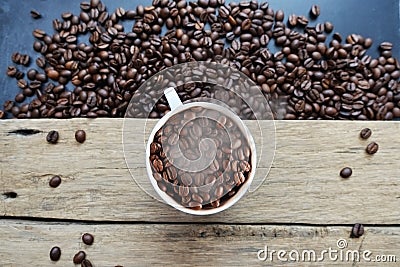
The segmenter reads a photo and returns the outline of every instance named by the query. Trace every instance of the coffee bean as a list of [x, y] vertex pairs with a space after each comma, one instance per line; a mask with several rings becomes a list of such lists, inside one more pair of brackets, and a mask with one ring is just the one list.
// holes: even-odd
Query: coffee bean
[[76, 264], [81, 264], [86, 257], [86, 253], [84, 251], [80, 251], [76, 253], [73, 258], [73, 263]]
[[330, 22], [325, 22], [324, 27], [325, 25], [324, 29], [325, 27], [325, 32], [330, 33], [333, 31], [334, 27], [332, 23]]
[[47, 71], [47, 75], [50, 79], [54, 80], [58, 80], [59, 76], [59, 74], [56, 70], [52, 69], [51, 69]]
[[40, 13], [36, 10], [32, 9], [30, 12], [32, 18], [37, 19], [41, 18], [42, 17]]
[[93, 266], [91, 262], [89, 260], [85, 259], [81, 262], [81, 267], [92, 267]]
[[94, 239], [93, 235], [89, 233], [86, 233], [82, 235], [82, 240], [84, 244], [88, 245], [92, 245], [94, 241]]
[[367, 139], [371, 136], [372, 132], [371, 129], [367, 128], [365, 128], [361, 130], [360, 133], [360, 137], [363, 139]]
[[308, 22], [308, 19], [304, 16], [300, 15], [302, 16], [298, 16], [297, 19], [297, 23], [303, 26], [307, 26]]
[[86, 132], [83, 130], [77, 130], [75, 133], [75, 137], [76, 141], [80, 143], [84, 143], [86, 139]]
[[46, 62], [44, 58], [42, 57], [40, 57], [36, 59], [36, 63], [39, 68], [44, 68], [46, 66]]
[[348, 167], [343, 168], [340, 172], [340, 176], [343, 178], [349, 178], [352, 174], [352, 169]]
[[9, 100], [5, 102], [4, 105], [4, 109], [6, 112], [10, 112], [12, 109], [14, 105], [14, 102], [10, 100]]
[[320, 7], [317, 5], [313, 5], [310, 10], [310, 13], [311, 17], [315, 18], [319, 16], [320, 14]]
[[278, 10], [275, 15], [275, 20], [278, 21], [283, 21], [284, 17], [284, 12], [282, 10]]
[[57, 176], [53, 176], [49, 181], [49, 186], [54, 188], [58, 187], [61, 183], [62, 179], [61, 181], [61, 177], [56, 175]]
[[383, 50], [392, 50], [393, 46], [393, 44], [389, 42], [383, 42], [380, 44], [380, 48]]
[[90, 7], [90, 3], [88, 2], [81, 2], [80, 4], [80, 8], [84, 11], [89, 11], [91, 6]]
[[53, 261], [58, 261], [60, 259], [61, 255], [61, 249], [57, 246], [53, 247], [50, 251], [49, 256], [50, 254], [50, 259]]
[[371, 142], [366, 148], [366, 153], [370, 154], [370, 155], [374, 154], [378, 151], [379, 147], [379, 145], [375, 142]]
[[57, 131], [53, 130], [52, 130], [47, 134], [46, 138], [47, 142], [52, 144], [56, 144], [58, 142], [59, 134]]
[[16, 74], [18, 70], [17, 69], [15, 66], [8, 66], [7, 71], [7, 75], [10, 77], [15, 77]]
[[293, 14], [291, 14], [288, 19], [288, 25], [292, 27], [298, 26], [297, 25], [297, 15]]
[[364, 233], [364, 226], [362, 224], [358, 223], [357, 223], [353, 226], [350, 236], [352, 238], [357, 238], [361, 237]]

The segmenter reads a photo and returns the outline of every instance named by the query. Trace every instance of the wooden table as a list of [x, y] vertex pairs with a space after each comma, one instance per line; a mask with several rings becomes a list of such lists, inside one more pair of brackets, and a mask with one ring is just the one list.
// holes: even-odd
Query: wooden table
[[[337, 250], [346, 253], [371, 251], [370, 260], [379, 255], [396, 256], [397, 263], [386, 263], [381, 266], [398, 266], [400, 259], [400, 122], [296, 121], [276, 121], [276, 153], [269, 176], [255, 192], [249, 193], [235, 205], [222, 213], [203, 217], [186, 215], [152, 198], [137, 186], [131, 177], [124, 159], [122, 140], [122, 119], [43, 120], [5, 120], [0, 122], [0, 266], [73, 266], [72, 258], [77, 251], [84, 250], [94, 266], [198, 266], [264, 266], [273, 264], [286, 266], [333, 265], [376, 266], [376, 262], [355, 261], [343, 259], [331, 260], [327, 253], [323, 262], [309, 262], [306, 254], [313, 250], [318, 258], [322, 250]], [[146, 120], [136, 119], [138, 127], [130, 130], [139, 137], [132, 141], [139, 149], [143, 148], [143, 127]], [[361, 238], [349, 238], [353, 223], [364, 223], [365, 233]], [[63, 250], [60, 262], [51, 262], [48, 255], [51, 248], [57, 245]], [[54, 129], [60, 132], [59, 144], [53, 145], [46, 143], [47, 132]], [[364, 150], [369, 141], [376, 141], [380, 146], [378, 153], [372, 156], [366, 154]], [[84, 145], [74, 141], [74, 131], [83, 128], [88, 134]], [[374, 133], [367, 142], [357, 136], [363, 127], [370, 127]], [[87, 231], [96, 237], [92, 246], [82, 244], [81, 235]], [[280, 261], [276, 252], [273, 259], [260, 260], [267, 245], [268, 252], [282, 250]], [[60, 175], [63, 181], [58, 188], [52, 188], [47, 184], [53, 175]], [[353, 175], [347, 179], [340, 178], [339, 171], [346, 166], [353, 167]], [[282, 262], [296, 256], [296, 251], [300, 253], [299, 262]], [[255, 121], [246, 121], [251, 130], [255, 127]], [[144, 164], [138, 162], [137, 169], [144, 171]], [[260, 162], [259, 168], [269, 168], [266, 163]], [[338, 249], [346, 242], [348, 247]]]

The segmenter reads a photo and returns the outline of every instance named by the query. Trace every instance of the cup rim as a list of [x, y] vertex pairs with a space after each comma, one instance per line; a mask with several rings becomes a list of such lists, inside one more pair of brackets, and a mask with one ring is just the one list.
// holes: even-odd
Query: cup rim
[[[192, 102], [190, 103], [184, 104], [167, 113], [157, 122], [149, 136], [146, 147], [146, 168], [148, 177], [154, 189], [165, 203], [183, 212], [194, 215], [209, 215], [221, 212], [232, 206], [239, 201], [248, 190], [255, 176], [257, 159], [255, 142], [251, 133], [248, 128], [240, 118], [232, 111], [225, 107], [213, 103], [205, 102]], [[244, 135], [245, 135], [251, 151], [250, 163], [252, 167], [247, 179], [241, 186], [234, 196], [226, 200], [224, 204], [216, 208], [204, 209], [197, 210], [186, 207], [175, 200], [165, 192], [159, 188], [156, 180], [153, 176], [149, 158], [151, 154], [150, 151], [150, 145], [153, 141], [156, 133], [167, 122], [169, 118], [178, 113], [197, 106], [214, 110], [222, 113], [235, 121]]]

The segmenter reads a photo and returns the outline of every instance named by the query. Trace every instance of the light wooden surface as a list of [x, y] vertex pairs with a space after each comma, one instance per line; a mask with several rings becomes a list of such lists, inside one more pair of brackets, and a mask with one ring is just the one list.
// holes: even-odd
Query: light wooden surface
[[[372, 259], [382, 254], [392, 261], [378, 266], [397, 266], [400, 259], [400, 173], [399, 169], [400, 149], [399, 122], [287, 121], [276, 121], [276, 149], [269, 175], [257, 190], [248, 194], [231, 208], [219, 214], [202, 217], [186, 215], [150, 197], [131, 178], [130, 171], [139, 179], [146, 179], [144, 160], [141, 160], [146, 139], [143, 132], [152, 128], [156, 121], [133, 119], [124, 136], [131, 139], [125, 150], [130, 155], [130, 170], [125, 162], [122, 141], [123, 119], [98, 119], [44, 120], [6, 120], [0, 122], [0, 266], [73, 266], [72, 257], [79, 250], [83, 249], [95, 266], [235, 266], [376, 266], [377, 262], [333, 260], [326, 254], [323, 262], [311, 262], [307, 259], [288, 263], [275, 258], [260, 262], [256, 253], [261, 249], [293, 251], [314, 250], [317, 254], [329, 249], [346, 252], [370, 250]], [[260, 142], [269, 138], [258, 136], [259, 126], [255, 121], [245, 121], [255, 136], [258, 151], [267, 152], [274, 144], [260, 148]], [[359, 238], [349, 238], [352, 225], [357, 222], [365, 224], [365, 234]], [[272, 158], [259, 161], [256, 181], [262, 181]], [[49, 250], [57, 244], [62, 250], [61, 261], [54, 263], [49, 260]], [[54, 129], [60, 132], [60, 142], [54, 146], [45, 141], [48, 132]], [[370, 157], [363, 150], [370, 141], [376, 141], [380, 146], [378, 153]], [[74, 131], [81, 128], [87, 132], [87, 142], [79, 145], [74, 139]], [[95, 235], [95, 243], [91, 246], [83, 245], [80, 238], [85, 231]], [[370, 127], [374, 132], [368, 142], [357, 137], [363, 127]], [[353, 167], [353, 175], [348, 179], [339, 178], [339, 170], [346, 166]], [[63, 181], [58, 188], [49, 188], [48, 181], [54, 175], [60, 175]], [[259, 122], [263, 133], [271, 134], [270, 122]], [[343, 239], [349, 244], [345, 249], [339, 250], [336, 243]]]
[[[75, 253], [80, 250], [84, 250], [91, 261], [96, 266], [114, 266], [118, 264], [125, 266], [269, 266], [323, 266], [378, 266], [377, 262], [368, 262], [361, 257], [366, 250], [371, 251], [371, 255], [365, 258], [373, 260], [378, 256], [385, 255], [387, 259], [391, 255], [397, 255], [397, 265], [399, 260], [399, 250], [400, 236], [398, 228], [392, 227], [366, 227], [366, 234], [360, 238], [349, 238], [350, 227], [315, 227], [295, 226], [245, 225], [157, 224], [133, 224], [129, 225], [111, 224], [42, 223], [13, 220], [2, 220], [0, 224], [0, 266], [73, 266], [72, 259]], [[294, 250], [300, 253], [300, 262], [284, 262], [279, 260], [276, 253], [273, 259], [269, 257], [264, 261], [258, 259], [258, 251], [264, 249], [266, 245], [270, 251], [286, 250], [287, 254], [281, 258], [289, 260], [289, 253]], [[51, 248], [57, 245], [62, 249], [62, 255], [60, 261], [56, 263], [51, 262], [48, 255]], [[93, 245], [89, 246], [83, 244], [80, 238], [85, 231], [93, 234], [95, 238]], [[314, 250], [317, 257], [311, 263], [306, 253], [302, 261], [301, 255], [306, 250]], [[317, 261], [321, 256], [321, 251], [330, 249], [338, 251], [332, 253], [332, 259], [326, 253], [322, 261]], [[353, 261], [351, 250], [360, 253], [360, 261]], [[347, 247], [340, 249], [337, 244], [339, 240], [343, 240], [347, 243]], [[396, 266], [396, 263], [379, 264], [379, 266]], [[293, 258], [297, 254], [291, 254]], [[340, 252], [343, 256], [342, 261]]]
[[[372, 224], [398, 224], [400, 216], [400, 171], [398, 167], [400, 160], [400, 122], [284, 121], [276, 121], [276, 153], [269, 176], [256, 191], [248, 194], [229, 210], [206, 218], [195, 217], [183, 214], [155, 200], [140, 189], [131, 177], [124, 159], [122, 143], [122, 119], [75, 119], [71, 120], [8, 120], [0, 122], [0, 187], [3, 192], [14, 192], [18, 194], [16, 198], [1, 197], [0, 213], [9, 216], [20, 216], [79, 220], [165, 222], [194, 222], [259, 223], [351, 224], [357, 221]], [[136, 128], [129, 128], [137, 138], [132, 141], [132, 146], [140, 150], [144, 148], [143, 132], [145, 120], [135, 119]], [[45, 141], [47, 132], [53, 129], [60, 131], [60, 142], [54, 146]], [[380, 146], [378, 153], [372, 156], [367, 155], [364, 150], [369, 141], [377, 141]], [[74, 131], [82, 128], [88, 133], [85, 144], [78, 144], [74, 139]], [[359, 139], [358, 133], [364, 127], [370, 127], [374, 133], [368, 141]], [[353, 176], [348, 179], [339, 178], [339, 170], [345, 166], [353, 167]], [[54, 175], [60, 175], [64, 181], [58, 188], [49, 188], [48, 181]], [[144, 161], [138, 160], [134, 171], [146, 177]], [[37, 130], [38, 134], [22, 135], [14, 132], [23, 129]], [[246, 121], [251, 130], [256, 127], [255, 121]], [[264, 162], [260, 162], [260, 170], [268, 167]], [[149, 125], [155, 125], [153, 120]]]

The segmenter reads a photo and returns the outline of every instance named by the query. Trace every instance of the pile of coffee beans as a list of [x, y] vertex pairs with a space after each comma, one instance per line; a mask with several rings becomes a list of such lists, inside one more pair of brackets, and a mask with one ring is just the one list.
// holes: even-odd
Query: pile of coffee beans
[[235, 195], [248, 178], [251, 170], [251, 150], [248, 137], [236, 123], [233, 119], [216, 110], [195, 106], [173, 115], [167, 121], [156, 133], [153, 141], [150, 145], [150, 155], [149, 159], [153, 174], [159, 188], [170, 196], [178, 203], [186, 207], [194, 209], [209, 209], [221, 206], [230, 198]]
[[[138, 5], [134, 11], [118, 8], [113, 12], [108, 12], [106, 6], [99, 0], [80, 3], [81, 13], [64, 12], [59, 19], [53, 19], [54, 33], [47, 33], [39, 29], [33, 31], [34, 40], [33, 49], [40, 54], [35, 60], [38, 68], [30, 68], [25, 75], [12, 65], [7, 70], [8, 76], [16, 78], [21, 91], [16, 98], [5, 103], [4, 110], [18, 118], [122, 117], [133, 94], [146, 79], [164, 69], [177, 64], [193, 61], [219, 62], [241, 71], [258, 84], [269, 101], [277, 119], [318, 119], [389, 120], [400, 117], [400, 86], [398, 81], [400, 76], [400, 64], [392, 55], [393, 44], [386, 42], [379, 44], [380, 56], [372, 59], [367, 50], [372, 47], [373, 39], [355, 34], [343, 36], [338, 33], [329, 34], [335, 29], [331, 22], [319, 23], [311, 25], [310, 21], [322, 13], [320, 6], [313, 5], [310, 10], [310, 19], [300, 14], [292, 14], [286, 18], [283, 10], [274, 11], [268, 2], [247, 1], [225, 3], [225, 0], [201, 0], [189, 2], [185, 1], [156, 0], [149, 6]], [[189, 92], [179, 88], [181, 97], [214, 96], [200, 85]], [[168, 108], [161, 105], [154, 107], [153, 117], [161, 117]], [[16, 63], [30, 64], [25, 56], [23, 61], [14, 54], [12, 58]], [[133, 20], [132, 29], [124, 29], [123, 20]], [[84, 35], [89, 36], [89, 43], [79, 42], [79, 38]], [[274, 53], [268, 48], [274, 44], [279, 50]], [[146, 97], [155, 94], [149, 90]]]

